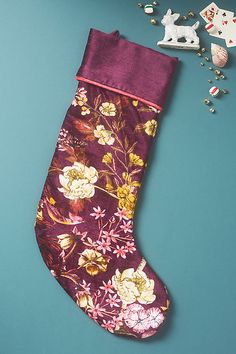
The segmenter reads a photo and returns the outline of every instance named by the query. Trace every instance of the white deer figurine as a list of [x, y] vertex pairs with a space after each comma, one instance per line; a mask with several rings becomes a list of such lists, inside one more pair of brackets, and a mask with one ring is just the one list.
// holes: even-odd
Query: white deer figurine
[[[165, 27], [165, 35], [162, 41], [159, 41], [157, 44], [162, 47], [169, 47], [183, 49], [191, 49], [198, 50], [200, 47], [199, 42], [199, 38], [195, 30], [199, 27], [199, 20], [192, 26], [185, 26], [175, 25], [175, 23], [181, 14], [175, 13], [173, 15], [171, 9], [168, 9], [166, 14], [162, 18], [161, 22]], [[179, 42], [178, 40], [184, 38], [186, 42]]]

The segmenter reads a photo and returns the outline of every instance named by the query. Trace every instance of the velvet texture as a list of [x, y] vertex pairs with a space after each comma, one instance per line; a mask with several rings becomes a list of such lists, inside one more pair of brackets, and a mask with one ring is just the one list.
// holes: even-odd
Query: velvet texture
[[[157, 332], [164, 321], [169, 308], [169, 299], [166, 287], [144, 259], [136, 244], [133, 229], [133, 220], [136, 203], [151, 145], [158, 127], [158, 112], [156, 108], [131, 97], [97, 85], [80, 81], [74, 98], [67, 112], [58, 137], [55, 151], [51, 162], [38, 206], [35, 230], [38, 244], [43, 258], [51, 273], [81, 309], [87, 313], [94, 321], [110, 332], [142, 339], [152, 336]], [[117, 34], [105, 35], [98, 31], [92, 30], [80, 74], [107, 84], [112, 83], [117, 87], [129, 89], [135, 96], [142, 93], [141, 88], [129, 86], [145, 80], [145, 70], [142, 68], [142, 81], [137, 70], [134, 81], [131, 76], [124, 78], [127, 72], [124, 63], [117, 62], [117, 72], [110, 60], [106, 61], [106, 56], [111, 58], [115, 51], [119, 54], [125, 40], [118, 39]], [[161, 88], [165, 87], [165, 93], [158, 93], [156, 80], [153, 86], [156, 102], [163, 103], [167, 93], [167, 79], [171, 81], [170, 69], [175, 61], [138, 45], [132, 44], [143, 58], [148, 52], [161, 63]], [[137, 60], [133, 55], [135, 49], [127, 57], [133, 69]], [[96, 61], [94, 55], [90, 56], [89, 51], [103, 53], [106, 66], [100, 55]], [[170, 71], [164, 76], [164, 64], [163, 59]], [[144, 99], [150, 100], [152, 96], [146, 96], [143, 90]], [[91, 34], [95, 34], [96, 40], [91, 42]], [[108, 70], [109, 62], [113, 70]], [[103, 42], [97, 41], [102, 36]], [[157, 75], [159, 69], [155, 67]]]
[[99, 31], [91, 28], [82, 64], [77, 73], [77, 77], [81, 80], [88, 80], [97, 84], [102, 85], [113, 90], [118, 90], [124, 94], [133, 96], [145, 103], [152, 105], [161, 110], [163, 108], [177, 63], [177, 58], [171, 57], [140, 45], [121, 38], [119, 32], [115, 31], [109, 34]]

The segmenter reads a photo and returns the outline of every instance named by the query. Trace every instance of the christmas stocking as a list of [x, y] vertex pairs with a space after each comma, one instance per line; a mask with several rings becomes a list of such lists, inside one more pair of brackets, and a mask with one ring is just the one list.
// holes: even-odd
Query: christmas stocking
[[39, 203], [35, 228], [37, 240], [42, 256], [51, 273], [82, 310], [97, 323], [110, 332], [144, 339], [155, 334], [164, 321], [169, 305], [167, 289], [142, 256], [136, 244], [133, 229], [133, 218], [137, 198], [152, 142], [158, 126], [158, 116], [163, 106], [177, 62], [176, 58], [171, 57], [121, 38], [118, 31], [107, 34], [91, 28], [82, 64], [77, 74], [78, 86], [75, 96], [67, 112], [59, 134], [56, 147]]

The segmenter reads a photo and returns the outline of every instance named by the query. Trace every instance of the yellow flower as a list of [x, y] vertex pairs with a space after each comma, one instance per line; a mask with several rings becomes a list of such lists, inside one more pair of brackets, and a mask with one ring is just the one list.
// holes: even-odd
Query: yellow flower
[[124, 306], [131, 304], [137, 301], [142, 304], [148, 304], [153, 303], [156, 297], [153, 293], [154, 289], [154, 280], [148, 278], [146, 274], [142, 270], [138, 270], [134, 271], [133, 267], [128, 269], [126, 269], [121, 273], [118, 268], [112, 278], [112, 283], [118, 294], [121, 299]]
[[137, 107], [138, 105], [138, 100], [132, 100], [132, 103], [134, 107]]
[[97, 125], [96, 128], [96, 130], [94, 130], [94, 135], [97, 139], [98, 137], [98, 143], [102, 145], [113, 145], [113, 144], [115, 140], [113, 136], [112, 138], [112, 131], [106, 130], [104, 126], [102, 125]]
[[104, 104], [103, 102], [99, 108], [100, 111], [103, 115], [108, 116], [115, 116], [116, 114], [116, 107], [114, 103], [108, 102], [104, 102]]
[[91, 307], [93, 307], [93, 302], [92, 297], [88, 294], [84, 293], [86, 294], [80, 295], [78, 297], [77, 303], [80, 307], [84, 308]]
[[132, 218], [133, 217], [136, 200], [136, 196], [132, 193], [134, 187], [127, 184], [125, 184], [122, 186], [117, 188], [117, 196], [119, 199], [119, 200], [118, 204], [121, 209], [125, 208], [127, 212], [127, 216], [130, 218]]
[[157, 122], [153, 119], [148, 121], [144, 124], [145, 131], [148, 135], [154, 137], [156, 133], [157, 127]]
[[103, 157], [102, 162], [105, 163], [110, 164], [112, 161], [112, 154], [108, 152], [109, 153], [106, 153]]
[[60, 246], [63, 250], [65, 250], [69, 248], [74, 244], [74, 240], [73, 236], [72, 236], [68, 234], [62, 234], [57, 236], [58, 240], [58, 242]]
[[88, 198], [92, 197], [94, 195], [95, 191], [94, 183], [96, 183], [98, 178], [98, 174], [97, 170], [93, 167], [88, 167], [83, 164], [79, 162], [74, 162], [73, 166], [67, 166], [63, 168], [63, 174], [60, 174], [59, 177], [60, 184], [62, 185], [62, 188], [58, 188], [59, 191], [63, 193], [65, 197], [71, 200], [81, 199]]
[[94, 250], [88, 249], [87, 249], [82, 252], [78, 263], [80, 267], [85, 267], [86, 270], [88, 274], [94, 276], [101, 272], [106, 272], [107, 268], [107, 261], [103, 256], [102, 254]]
[[76, 99], [77, 99], [77, 103], [79, 106], [83, 106], [88, 100], [87, 97], [83, 96], [77, 96]]
[[144, 165], [144, 163], [142, 159], [141, 159], [139, 155], [132, 153], [130, 153], [129, 156], [130, 161], [133, 165], [142, 166]]
[[81, 111], [81, 115], [85, 115], [90, 114], [90, 111], [88, 107], [84, 106], [82, 106]]

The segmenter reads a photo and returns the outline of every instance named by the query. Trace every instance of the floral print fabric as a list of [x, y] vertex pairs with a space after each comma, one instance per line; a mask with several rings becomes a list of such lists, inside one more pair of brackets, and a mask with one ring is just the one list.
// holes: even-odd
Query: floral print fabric
[[88, 84], [80, 82], [75, 96], [68, 110], [59, 134], [56, 147], [38, 206], [35, 228], [38, 244], [44, 260], [52, 274], [77, 304], [81, 308], [96, 322], [110, 332], [144, 339], [155, 334], [164, 320], [169, 306], [168, 294], [165, 286], [153, 271], [142, 256], [135, 242], [133, 230], [133, 221], [135, 206], [150, 148], [158, 126], [158, 113], [156, 109], [131, 98]]

